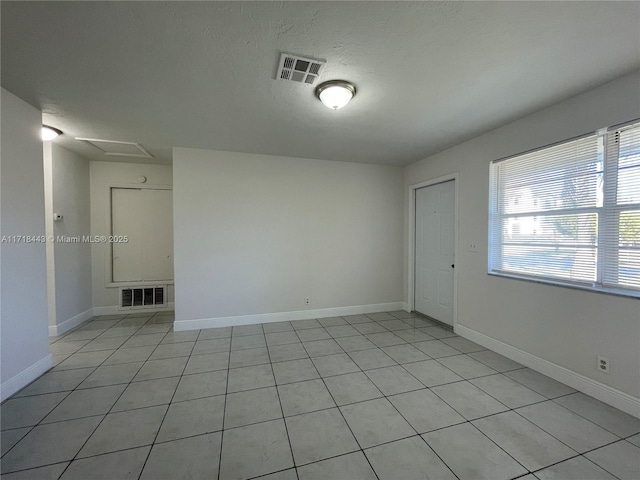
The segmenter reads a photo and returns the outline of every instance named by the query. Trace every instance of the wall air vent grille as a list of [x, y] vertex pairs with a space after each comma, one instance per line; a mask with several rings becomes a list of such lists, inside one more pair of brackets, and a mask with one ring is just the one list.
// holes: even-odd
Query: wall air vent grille
[[281, 53], [276, 78], [284, 80], [307, 84], [314, 84], [321, 73], [327, 61], [308, 58], [286, 53]]
[[142, 287], [125, 287], [120, 289], [120, 309], [132, 309], [156, 307], [166, 307], [166, 286], [146, 286]]

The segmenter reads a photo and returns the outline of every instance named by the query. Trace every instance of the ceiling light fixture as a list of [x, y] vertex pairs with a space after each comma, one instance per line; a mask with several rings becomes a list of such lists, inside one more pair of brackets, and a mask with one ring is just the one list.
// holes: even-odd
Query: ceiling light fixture
[[62, 131], [53, 127], [45, 125], [42, 125], [41, 132], [41, 139], [44, 141], [50, 141], [54, 139], [63, 133]]
[[323, 104], [329, 108], [336, 110], [346, 106], [356, 93], [356, 88], [352, 83], [342, 80], [329, 80], [318, 85], [315, 91], [317, 97]]

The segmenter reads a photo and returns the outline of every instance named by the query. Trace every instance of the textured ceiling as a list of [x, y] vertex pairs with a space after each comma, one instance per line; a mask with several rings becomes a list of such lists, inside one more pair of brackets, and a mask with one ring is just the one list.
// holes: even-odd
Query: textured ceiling
[[[405, 165], [556, 102], [606, 82], [640, 67], [640, 2], [99, 2], [1, 2], [1, 86], [44, 111], [44, 121], [66, 132], [59, 143], [92, 160], [114, 160], [73, 137], [79, 136], [141, 143], [161, 163], [171, 162], [171, 146], [189, 147], [357, 162]], [[274, 79], [280, 51], [325, 59], [328, 63], [320, 80], [343, 78], [357, 84], [358, 93], [350, 105], [339, 111], [330, 111], [314, 98], [313, 87]]]

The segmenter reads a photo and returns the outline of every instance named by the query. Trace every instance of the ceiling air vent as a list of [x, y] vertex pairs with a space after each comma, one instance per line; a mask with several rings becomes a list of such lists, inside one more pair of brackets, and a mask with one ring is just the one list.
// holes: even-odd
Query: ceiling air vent
[[282, 53], [280, 59], [276, 78], [283, 80], [292, 81], [300, 83], [313, 84], [321, 73], [322, 69], [327, 61], [303, 57], [286, 53]]
[[132, 142], [128, 142], [107, 140], [87, 138], [76, 137], [76, 139], [87, 143], [100, 150], [105, 154], [109, 156], [141, 157], [148, 158], [153, 158], [151, 154], [144, 149], [140, 144]]

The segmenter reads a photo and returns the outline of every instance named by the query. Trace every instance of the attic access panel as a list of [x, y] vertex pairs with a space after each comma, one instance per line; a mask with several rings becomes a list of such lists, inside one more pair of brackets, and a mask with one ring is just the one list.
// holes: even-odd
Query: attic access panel
[[100, 150], [105, 154], [109, 156], [140, 157], [149, 158], [153, 158], [151, 154], [145, 150], [143, 146], [137, 143], [131, 142], [117, 141], [98, 139], [76, 137], [76, 139], [87, 143]]
[[319, 76], [327, 61], [304, 57], [287, 53], [281, 53], [276, 78], [287, 81], [293, 81], [298, 83], [313, 84]]

